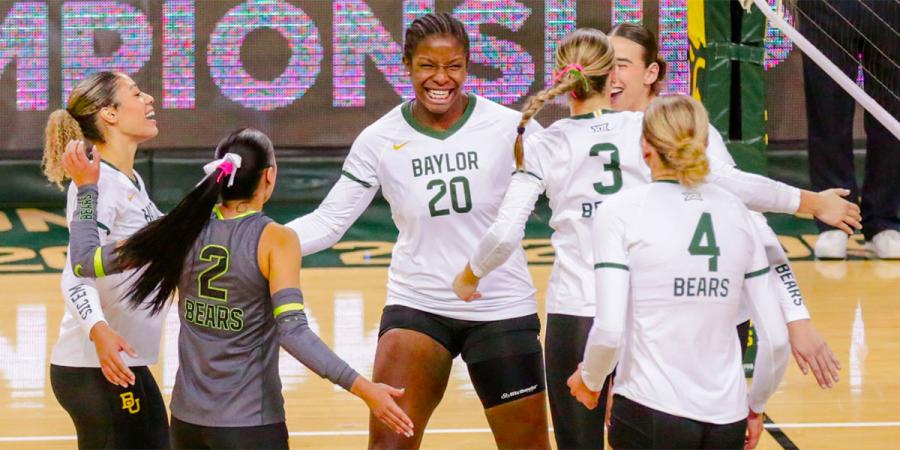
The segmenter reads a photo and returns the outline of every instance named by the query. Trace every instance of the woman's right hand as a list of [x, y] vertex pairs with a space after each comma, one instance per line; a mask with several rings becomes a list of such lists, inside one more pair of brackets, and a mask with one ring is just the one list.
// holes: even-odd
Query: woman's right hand
[[403, 395], [404, 391], [382, 383], [374, 383], [359, 375], [351, 387], [351, 392], [361, 398], [367, 405], [374, 416], [380, 421], [397, 433], [403, 435], [408, 438], [413, 436], [414, 430], [413, 422], [408, 416], [397, 404], [394, 399]]
[[100, 159], [99, 154], [92, 155], [94, 159], [89, 159], [85, 149], [86, 145], [84, 141], [74, 140], [68, 143], [62, 157], [62, 164], [67, 173], [74, 183], [79, 187], [92, 184], [97, 184], [100, 176]]
[[137, 357], [137, 354], [130, 344], [109, 326], [106, 322], [100, 321], [91, 328], [90, 337], [94, 344], [103, 375], [111, 383], [126, 388], [135, 383], [135, 375], [122, 360], [119, 354], [123, 350], [133, 357]]
[[[845, 199], [850, 193], [848, 189], [834, 188], [815, 193], [807, 191], [801, 191], [801, 206], [797, 212], [809, 212], [822, 222], [842, 230], [849, 235], [862, 228], [860, 208], [853, 198], [851, 202]], [[808, 207], [804, 208], [805, 203]]]

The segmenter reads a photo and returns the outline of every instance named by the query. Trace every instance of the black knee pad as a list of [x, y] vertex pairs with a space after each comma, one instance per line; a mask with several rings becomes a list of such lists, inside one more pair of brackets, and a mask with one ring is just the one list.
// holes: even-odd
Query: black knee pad
[[545, 386], [542, 351], [525, 354], [505, 356], [468, 364], [468, 370], [475, 389], [485, 409], [486, 409], [545, 391]]

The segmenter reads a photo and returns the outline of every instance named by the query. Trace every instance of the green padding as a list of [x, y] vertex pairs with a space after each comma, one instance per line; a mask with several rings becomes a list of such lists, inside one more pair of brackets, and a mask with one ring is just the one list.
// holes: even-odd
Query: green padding
[[762, 65], [764, 61], [765, 51], [763, 48], [731, 43], [709, 43], [707, 53], [711, 58], [733, 60]]
[[[697, 20], [702, 16], [702, 26], [689, 25], [695, 34], [702, 30], [706, 46], [692, 47], [692, 51], [697, 57], [692, 62], [692, 73], [698, 74], [695, 83], [696, 89], [709, 114], [710, 123], [725, 136], [729, 149], [739, 166], [744, 170], [765, 174], [766, 160], [765, 86], [762, 80], [764, 52], [763, 42], [765, 29], [764, 16], [757, 10], [749, 14], [738, 10], [734, 2], [707, 0], [691, 0], [688, 7], [703, 8], [703, 14], [689, 15]], [[692, 42], [700, 42], [697, 36], [691, 36]], [[739, 36], [739, 42], [732, 41], [732, 36]], [[732, 31], [732, 27], [738, 27], [737, 32]], [[697, 67], [698, 61], [702, 61], [702, 66]]]
[[767, 160], [765, 152], [759, 152], [759, 146], [742, 141], [731, 141], [726, 143], [729, 151], [737, 164], [742, 170], [755, 173], [766, 173], [767, 167]]

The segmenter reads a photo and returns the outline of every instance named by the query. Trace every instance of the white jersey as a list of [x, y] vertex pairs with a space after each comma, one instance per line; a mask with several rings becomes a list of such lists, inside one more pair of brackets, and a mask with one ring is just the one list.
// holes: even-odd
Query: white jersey
[[[134, 348], [139, 357], [133, 358], [123, 352], [119, 354], [129, 367], [155, 364], [158, 359], [162, 325], [166, 311], [152, 317], [145, 308], [131, 309], [124, 297], [131, 283], [125, 281], [133, 272], [112, 275], [96, 280], [78, 278], [68, 258], [62, 274], [61, 287], [66, 306], [60, 328], [59, 339], [52, 350], [51, 364], [72, 367], [100, 367], [94, 344], [89, 337], [90, 330], [98, 322], [104, 320]], [[135, 170], [135, 182], [112, 166], [103, 161], [98, 185], [99, 195], [97, 209], [97, 216], [101, 245], [126, 239], [162, 214], [149, 198], [145, 185]], [[72, 219], [78, 188], [72, 183], [68, 189], [66, 214], [68, 223]]]
[[769, 294], [768, 283], [769, 262], [746, 208], [736, 197], [709, 183], [690, 189], [673, 182], [662, 181], [625, 191], [602, 204], [594, 224], [595, 284], [598, 301], [596, 315], [585, 352], [584, 380], [591, 389], [598, 390], [619, 359], [614, 392], [655, 410], [708, 423], [724, 424], [739, 421], [747, 416], [748, 401], [739, 345], [734, 330], [740, 302], [747, 301], [759, 335], [759, 347], [748, 407], [763, 413], [766, 401], [777, 388], [786, 367], [789, 353], [788, 336], [778, 301]]
[[[554, 231], [551, 239], [556, 255], [547, 293], [547, 313], [590, 317], [594, 315], [595, 303], [592, 280], [591, 225], [596, 208], [606, 199], [623, 189], [643, 185], [650, 181], [650, 172], [643, 160], [640, 142], [643, 113], [629, 112], [597, 111], [592, 113], [561, 119], [546, 129], [533, 134], [525, 141], [525, 157], [527, 174], [518, 174], [514, 177], [496, 220], [479, 244], [470, 261], [474, 275], [491, 278], [490, 272], [520, 245], [526, 222], [540, 193], [546, 192], [552, 212], [549, 224]], [[735, 169], [720, 134], [710, 126], [707, 152], [712, 170], [708, 180], [738, 195], [748, 205], [779, 211], [796, 210], [800, 191], [786, 185]]]
[[[332, 246], [366, 207], [379, 187], [390, 205], [393, 220], [399, 231], [389, 270], [387, 305], [401, 305], [456, 319], [486, 321], [525, 316], [536, 312], [535, 291], [527, 267], [524, 252], [520, 247], [506, 263], [497, 268], [497, 275], [481, 285], [482, 298], [473, 302], [463, 302], [452, 291], [453, 278], [474, 250], [476, 244], [495, 218], [514, 169], [513, 149], [520, 113], [470, 93], [467, 110], [451, 129], [441, 133], [421, 125], [413, 118], [410, 101], [398, 106], [363, 131], [355, 141], [344, 164], [341, 178], [317, 210], [288, 224], [299, 236], [304, 255]], [[535, 123], [528, 131], [539, 128]]]

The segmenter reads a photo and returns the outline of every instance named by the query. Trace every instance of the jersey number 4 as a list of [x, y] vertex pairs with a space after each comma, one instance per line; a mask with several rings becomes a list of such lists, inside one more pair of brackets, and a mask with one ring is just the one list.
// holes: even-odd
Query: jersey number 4
[[[695, 229], [693, 237], [687, 251], [692, 255], [709, 256], [708, 270], [712, 272], [717, 272], [717, 261], [720, 254], [720, 249], [717, 245], [711, 215], [707, 212], [703, 212]], [[705, 238], [706, 244], [702, 244]]]
[[620, 163], [619, 150], [614, 144], [608, 143], [600, 143], [591, 147], [590, 152], [590, 156], [600, 156], [601, 153], [610, 152], [609, 163], [605, 163], [603, 166], [604, 171], [612, 174], [612, 182], [609, 184], [605, 184], [601, 181], [593, 184], [594, 188], [598, 194], [610, 195], [619, 191], [622, 186], [622, 177]]
[[228, 290], [223, 288], [213, 286], [213, 282], [228, 272], [229, 266], [229, 252], [227, 248], [217, 245], [208, 245], [203, 247], [199, 254], [200, 261], [213, 263], [198, 275], [198, 295], [203, 298], [220, 301], [227, 302], [227, 298]]
[[432, 217], [448, 215], [450, 212], [449, 208], [439, 208], [437, 205], [449, 189], [450, 195], [450, 205], [455, 212], [460, 213], [468, 213], [472, 208], [472, 203], [468, 179], [463, 176], [458, 176], [451, 179], [448, 183], [441, 179], [435, 179], [430, 181], [426, 186], [429, 191], [436, 189], [437, 191], [433, 197], [429, 202], [429, 212]]

